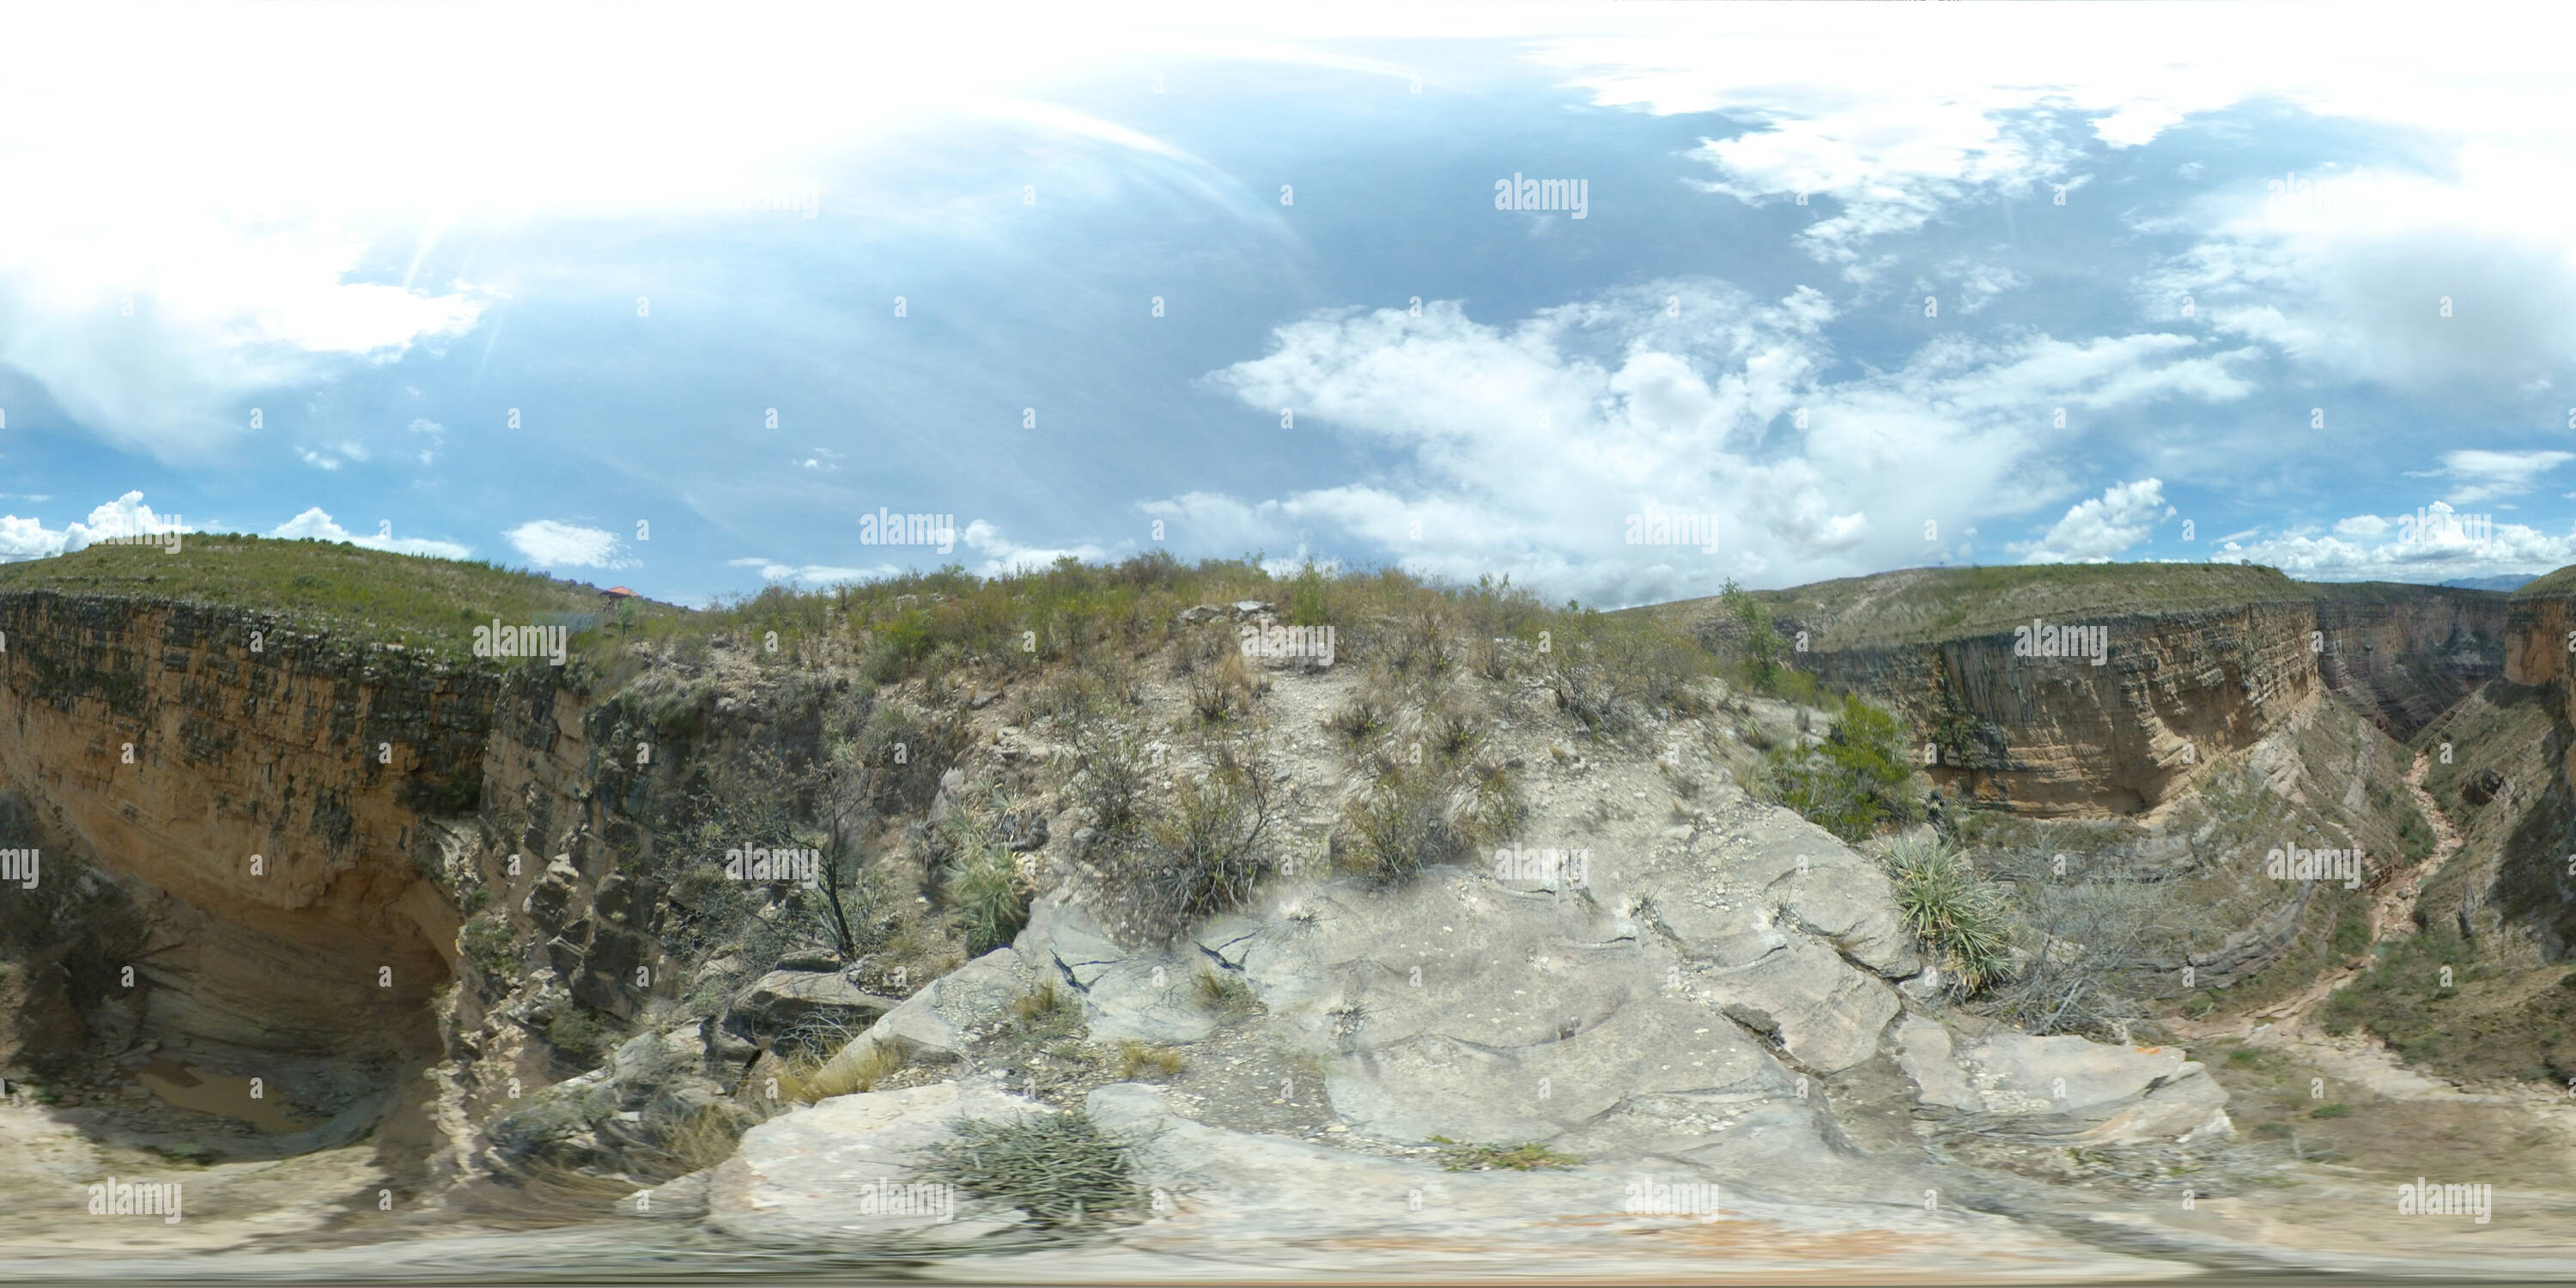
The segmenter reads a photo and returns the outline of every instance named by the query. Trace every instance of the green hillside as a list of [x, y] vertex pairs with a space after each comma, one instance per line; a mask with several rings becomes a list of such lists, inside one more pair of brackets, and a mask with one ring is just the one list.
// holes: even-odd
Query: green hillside
[[0, 565], [0, 595], [38, 591], [155, 599], [233, 606], [268, 612], [351, 641], [391, 643], [468, 656], [473, 626], [497, 619], [525, 625], [543, 614], [597, 612], [600, 588], [483, 563], [401, 555], [330, 542], [189, 534], [176, 554], [157, 546], [95, 546], [66, 556]]

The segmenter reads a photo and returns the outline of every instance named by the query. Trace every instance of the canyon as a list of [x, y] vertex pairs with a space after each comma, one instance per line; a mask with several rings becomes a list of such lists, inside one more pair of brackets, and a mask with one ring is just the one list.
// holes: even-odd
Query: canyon
[[[895, 849], [926, 852], [943, 820], [989, 809], [1034, 885], [1027, 926], [975, 954], [944, 938], [871, 963], [688, 943], [682, 916], [722, 849], [671, 825], [715, 764], [744, 767], [761, 740], [827, 741], [824, 714], [872, 685], [857, 656], [824, 645], [773, 655], [752, 635], [694, 655], [649, 638], [516, 665], [184, 596], [0, 587], [0, 821], [88, 900], [54, 938], [18, 923], [0, 1075], [71, 1093], [17, 1127], [68, 1150], [205, 1141], [222, 1179], [239, 1160], [328, 1159], [336, 1191], [387, 1195], [372, 1240], [425, 1239], [431, 1213], [507, 1258], [539, 1255], [493, 1214], [536, 1162], [616, 1182], [565, 1228], [620, 1218], [655, 1232], [693, 1221], [744, 1248], [942, 1256], [982, 1238], [1037, 1271], [1075, 1253], [1016, 1244], [1009, 1214], [983, 1210], [958, 1227], [852, 1227], [834, 1169], [934, 1140], [961, 1109], [1003, 1118], [1080, 1108], [1166, 1142], [1139, 1161], [1152, 1185], [1190, 1198], [1089, 1264], [1169, 1275], [1214, 1248], [1360, 1240], [1426, 1194], [1436, 1218], [1391, 1247], [1457, 1257], [1484, 1243], [1574, 1270], [1602, 1251], [1589, 1233], [1534, 1226], [1529, 1210], [1605, 1220], [1635, 1176], [1722, 1187], [1732, 1212], [1810, 1251], [1773, 1263], [1860, 1271], [1888, 1240], [1999, 1271], [2015, 1257], [2077, 1277], [2138, 1271], [2150, 1255], [2276, 1266], [2244, 1235], [2141, 1213], [2150, 1172], [2097, 1174], [2126, 1207], [2014, 1159], [2070, 1151], [2200, 1169], [2217, 1210], [2260, 1210], [2227, 1088], [2239, 1071], [2167, 1044], [2031, 1035], [1944, 1001], [1874, 855], [1745, 790], [1767, 728], [1793, 740], [1823, 712], [1717, 685], [1704, 707], [1647, 720], [1634, 749], [1590, 740], [1535, 670], [1475, 687], [1491, 741], [1521, 762], [1530, 807], [1515, 843], [1586, 854], [1584, 875], [1439, 867], [1399, 891], [1295, 869], [1167, 947], [1115, 934], [1086, 884], [1085, 821], [1047, 768], [1075, 760], [1080, 724], [1040, 715], [1026, 681], [885, 688], [868, 718], [904, 720], [902, 764], [877, 783]], [[2560, 865], [2525, 853], [2576, 791], [2565, 646], [2576, 612], [2554, 578], [2518, 595], [2421, 587], [2304, 585], [2261, 569], [2157, 569], [2133, 575], [1914, 571], [1766, 596], [1795, 667], [1893, 708], [1954, 807], [2048, 827], [2176, 825], [2118, 835], [2142, 856], [2172, 855], [2240, 780], [2383, 850], [2399, 843], [2360, 796], [2471, 707], [2545, 693], [2555, 780], [2528, 786], [2518, 823], [2477, 821], [2441, 892], [2554, 963], [2568, 940]], [[1358, 663], [1292, 656], [1253, 663], [1267, 757], [1290, 782], [1282, 852], [1326, 855], [1357, 780], [1332, 725], [1366, 688]], [[897, 1068], [874, 1087], [803, 1107], [754, 1090], [786, 1069], [787, 1019], [823, 1011], [848, 1025], [837, 1065]], [[2224, 981], [2254, 980], [2322, 937], [2305, 890], [2236, 908], [2240, 933], [2192, 961]], [[1172, 1048], [1190, 1070], [1168, 1086], [1121, 1077], [1018, 1034], [1017, 999], [1060, 986], [1080, 1042]], [[759, 1099], [748, 1134], [683, 1172], [640, 1165], [634, 1123]], [[1527, 1176], [1443, 1171], [1426, 1139], [1547, 1140], [1595, 1165]], [[1193, 773], [1214, 763], [1165, 734], [1195, 702], [1187, 675], [1146, 672], [1127, 721]], [[2015, 625], [2102, 627], [2105, 659], [2015, 655]], [[1635, 1267], [1681, 1266], [1700, 1246], [1648, 1220]], [[1220, 635], [1284, 625], [1266, 602], [1197, 608]], [[1655, 609], [1722, 647], [1733, 629], [1707, 600]], [[1934, 1190], [1953, 1211], [1917, 1226], [1887, 1214]], [[1209, 972], [1249, 998], [1232, 1011], [1193, 992]], [[2547, 1256], [2545, 1236], [2516, 1223], [2512, 1247]], [[2475, 786], [2433, 773], [2446, 804]]]

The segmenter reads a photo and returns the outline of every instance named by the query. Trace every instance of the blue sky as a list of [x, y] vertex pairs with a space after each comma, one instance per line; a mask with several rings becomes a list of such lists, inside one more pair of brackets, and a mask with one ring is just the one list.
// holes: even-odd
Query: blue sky
[[[670, 10], [284, 6], [9, 16], [0, 34], [33, 65], [0, 99], [0, 558], [43, 557], [135, 523], [314, 536], [535, 567], [681, 601], [956, 562], [978, 571], [1152, 549], [1492, 575], [1608, 606], [1936, 563], [2213, 558], [2273, 563], [2303, 577], [2424, 580], [2546, 571], [2576, 558], [2576, 231], [2565, 219], [2576, 121], [2549, 17], [2465, 8], [2432, 33], [2399, 11], [2273, 7], [1370, 7], [1201, 15], [1181, 8], [1073, 16], [990, 9], [895, 19], [840, 9]], [[1495, 182], [1517, 175], [1582, 182], [1584, 213], [1496, 209]], [[871, 544], [860, 515], [953, 514], [951, 549]], [[1638, 514], [1711, 517], [1718, 546], [1629, 542]], [[2445, 506], [2481, 526], [2417, 522]]]

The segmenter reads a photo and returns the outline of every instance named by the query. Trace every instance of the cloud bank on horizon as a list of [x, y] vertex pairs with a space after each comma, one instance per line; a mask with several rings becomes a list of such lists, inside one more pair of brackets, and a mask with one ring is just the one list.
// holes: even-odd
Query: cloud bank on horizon
[[[0, 87], [0, 175], [49, 199], [0, 205], [0, 560], [53, 557], [165, 510], [235, 515], [242, 530], [606, 575], [672, 600], [958, 564], [980, 574], [1146, 552], [1385, 565], [1620, 605], [1928, 564], [2200, 560], [2268, 563], [2305, 578], [2472, 579], [2576, 564], [2576, 229], [2558, 217], [2576, 180], [2576, 87], [2553, 62], [2563, 15], [2466, 11], [2431, 31], [2404, 10], [2162, 7], [1869, 10], [1387, 7], [1368, 13], [1057, 15], [998, 40], [974, 13], [886, 20], [829, 9], [762, 11], [717, 28], [609, 30], [543, 11], [496, 44], [500, 8], [11, 14], [0, 27], [28, 67]], [[106, 61], [134, 91], [79, 117], [50, 112]], [[305, 78], [243, 77], [225, 51], [313, 68]]]

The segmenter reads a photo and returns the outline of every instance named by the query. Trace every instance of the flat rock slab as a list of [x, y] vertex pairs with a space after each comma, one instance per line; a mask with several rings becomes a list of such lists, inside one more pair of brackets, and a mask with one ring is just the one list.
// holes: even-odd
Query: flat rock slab
[[898, 1000], [866, 993], [837, 972], [775, 970], [761, 976], [736, 997], [729, 1010], [727, 1026], [740, 1034], [781, 1032], [810, 1017], [820, 1016], [861, 1026], [899, 1005]]
[[921, 1150], [950, 1136], [949, 1124], [959, 1117], [1008, 1120], [1049, 1109], [981, 1083], [944, 1082], [901, 1090], [835, 1097], [760, 1124], [746, 1132], [734, 1156], [713, 1170], [704, 1191], [709, 1223], [723, 1233], [754, 1241], [833, 1248], [954, 1244], [992, 1227], [991, 1214], [956, 1196], [946, 1211], [909, 1211], [913, 1183], [939, 1179], [924, 1172]]
[[[1160, 1087], [1121, 1083], [1093, 1091], [1086, 1107], [1106, 1131], [1132, 1141], [1138, 1180], [1150, 1197], [1133, 1223], [1103, 1227], [1077, 1247], [930, 1261], [907, 1272], [954, 1281], [1134, 1283], [1155, 1280], [1373, 1282], [1494, 1275], [1562, 1281], [1655, 1278], [1752, 1281], [1803, 1278], [1950, 1281], [2148, 1278], [2171, 1268], [2099, 1251], [2007, 1220], [1950, 1206], [1926, 1211], [1911, 1178], [1896, 1178], [1904, 1192], [1824, 1191], [1781, 1199], [1740, 1194], [1716, 1172], [1681, 1162], [1536, 1171], [1448, 1172], [1430, 1162], [1350, 1152], [1288, 1138], [1212, 1127], [1175, 1114]], [[857, 1216], [865, 1186], [923, 1180], [913, 1161], [955, 1115], [1002, 1116], [1045, 1111], [1041, 1106], [975, 1084], [947, 1084], [832, 1099], [756, 1128], [706, 1185], [711, 1223], [718, 1231], [776, 1247], [913, 1249], [1005, 1228], [1000, 1216], [960, 1203], [956, 1223]]]

